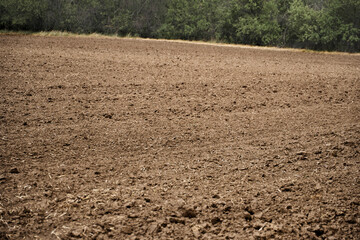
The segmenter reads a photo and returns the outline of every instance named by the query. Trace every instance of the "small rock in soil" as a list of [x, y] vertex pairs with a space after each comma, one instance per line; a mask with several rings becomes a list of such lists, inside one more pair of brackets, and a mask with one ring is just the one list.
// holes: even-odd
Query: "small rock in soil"
[[297, 155], [307, 155], [307, 152], [303, 151], [300, 151], [295, 154]]
[[224, 208], [223, 212], [230, 212], [231, 210], [231, 206], [228, 206]]
[[313, 230], [313, 231], [316, 235], [317, 236], [319, 237], [325, 233], [323, 229], [319, 226], [316, 226]]
[[197, 226], [193, 226], [191, 229], [193, 233], [193, 235], [197, 238], [201, 237], [200, 236], [200, 228]]
[[114, 114], [103, 114], [104, 119], [105, 118], [112, 119], [113, 115]]
[[155, 206], [150, 210], [155, 211], [160, 211], [162, 208], [162, 206]]
[[151, 235], [155, 233], [161, 232], [161, 226], [157, 223], [153, 223], [148, 227], [147, 232]]
[[72, 237], [79, 238], [81, 237], [83, 231], [81, 231], [83, 230], [79, 228], [77, 229], [76, 229], [70, 232], [70, 236]]
[[290, 192], [294, 191], [294, 187], [295, 187], [294, 183], [289, 183], [282, 185], [280, 188], [280, 190], [283, 192]]
[[13, 168], [9, 171], [11, 172], [9, 173], [16, 174], [20, 173], [18, 169], [17, 168]]
[[179, 224], [177, 223], [185, 224], [185, 220], [176, 218], [174, 218], [173, 217], [169, 219], [170, 224], [171, 223], [174, 223]]
[[195, 218], [197, 215], [196, 211], [192, 209], [184, 209], [183, 213], [182, 214], [183, 217], [191, 218]]
[[265, 233], [259, 232], [260, 231], [255, 231], [253, 236], [254, 238], [254, 239], [258, 240], [267, 239]]
[[95, 238], [98, 240], [108, 240], [109, 238], [107, 234], [100, 234]]
[[211, 219], [211, 223], [214, 225], [223, 221], [218, 217], [215, 217]]
[[132, 234], [133, 230], [134, 229], [130, 226], [125, 226], [121, 228], [121, 232], [125, 234], [129, 234], [128, 235]]
[[245, 212], [244, 215], [244, 219], [247, 221], [251, 221], [252, 220], [252, 216], [249, 212]]
[[136, 202], [134, 201], [130, 201], [128, 202], [127, 202], [123, 205], [127, 208], [130, 208], [135, 206]]
[[357, 221], [356, 217], [351, 215], [347, 215], [345, 218], [345, 221], [350, 224], [356, 224], [357, 222]]
[[0, 232], [0, 239], [6, 240], [10, 239], [10, 237], [9, 239], [5, 232]]
[[249, 213], [249, 214], [254, 215], [254, 211], [252, 210], [250, 206], [247, 206], [243, 209]]
[[308, 155], [307, 152], [303, 151], [300, 151], [295, 154], [298, 156], [298, 160], [307, 160]]

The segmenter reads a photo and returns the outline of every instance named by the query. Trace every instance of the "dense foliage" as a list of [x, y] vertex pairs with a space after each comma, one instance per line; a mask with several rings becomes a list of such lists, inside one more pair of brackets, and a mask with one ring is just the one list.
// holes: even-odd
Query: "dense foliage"
[[154, 1], [146, 0], [0, 0], [0, 29], [13, 30], [44, 31], [56, 30], [80, 33], [90, 33], [94, 32], [107, 34], [130, 35], [145, 37], [198, 40], [209, 40], [256, 45], [296, 47], [320, 50], [335, 50], [355, 52], [360, 52], [360, 0], [354, 0], [158, 0]]

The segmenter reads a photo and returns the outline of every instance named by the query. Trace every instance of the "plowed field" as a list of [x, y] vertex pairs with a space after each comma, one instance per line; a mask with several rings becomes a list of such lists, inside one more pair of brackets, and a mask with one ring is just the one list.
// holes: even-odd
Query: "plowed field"
[[308, 52], [135, 39], [77, 37], [47, 37], [0, 34], [0, 239], [258, 239], [360, 239], [360, 55], [314, 53]]

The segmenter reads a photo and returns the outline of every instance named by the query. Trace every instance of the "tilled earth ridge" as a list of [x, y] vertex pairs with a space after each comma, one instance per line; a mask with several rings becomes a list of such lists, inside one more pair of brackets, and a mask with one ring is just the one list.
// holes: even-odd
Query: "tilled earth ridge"
[[360, 239], [360, 187], [359, 182], [360, 142], [360, 55], [281, 51], [135, 39], [64, 37], [47, 37], [0, 35], [0, 239], [273, 239]]

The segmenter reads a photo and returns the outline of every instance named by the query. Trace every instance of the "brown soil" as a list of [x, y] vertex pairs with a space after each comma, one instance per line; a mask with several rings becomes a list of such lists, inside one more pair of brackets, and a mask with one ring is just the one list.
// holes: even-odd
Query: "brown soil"
[[269, 239], [360, 239], [360, 55], [316, 53], [272, 50], [135, 39], [19, 36], [0, 35], [0, 239]]

